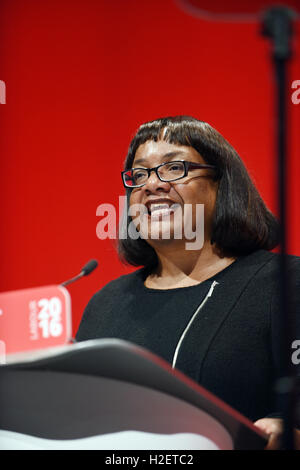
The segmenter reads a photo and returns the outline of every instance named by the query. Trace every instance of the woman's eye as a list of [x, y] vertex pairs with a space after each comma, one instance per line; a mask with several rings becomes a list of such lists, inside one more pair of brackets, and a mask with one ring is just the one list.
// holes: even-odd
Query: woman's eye
[[146, 173], [142, 171], [136, 171], [138, 172], [134, 172], [133, 177], [135, 181], [137, 181], [144, 178]]
[[182, 171], [182, 165], [181, 165], [177, 163], [173, 163], [175, 164], [170, 164], [168, 167], [168, 171], [176, 172], [178, 171]]

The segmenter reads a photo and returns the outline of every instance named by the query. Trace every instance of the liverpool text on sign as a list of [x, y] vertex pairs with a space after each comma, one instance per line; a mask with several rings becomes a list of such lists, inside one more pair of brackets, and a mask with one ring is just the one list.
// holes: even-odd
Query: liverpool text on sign
[[6, 104], [6, 85], [4, 81], [2, 80], [0, 80], [0, 104]]

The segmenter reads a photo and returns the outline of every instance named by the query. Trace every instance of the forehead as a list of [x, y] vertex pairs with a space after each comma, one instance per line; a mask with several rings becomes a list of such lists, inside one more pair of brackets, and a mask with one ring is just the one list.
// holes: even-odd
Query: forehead
[[155, 164], [159, 164], [172, 159], [193, 161], [194, 162], [204, 163], [204, 160], [201, 156], [193, 147], [180, 145], [171, 143], [161, 140], [156, 142], [152, 140], [149, 140], [139, 146], [135, 154], [134, 160], [132, 166], [135, 166], [139, 164], [146, 164], [151, 166]]

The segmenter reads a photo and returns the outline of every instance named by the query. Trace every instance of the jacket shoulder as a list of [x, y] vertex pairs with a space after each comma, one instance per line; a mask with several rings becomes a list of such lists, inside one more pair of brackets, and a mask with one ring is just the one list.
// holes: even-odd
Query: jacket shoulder
[[[249, 258], [253, 263], [257, 263], [263, 270], [267, 270], [275, 272], [280, 269], [280, 260], [281, 254], [263, 250], [259, 250], [259, 251], [252, 254]], [[300, 272], [300, 257], [295, 255], [287, 254], [286, 259], [287, 271], [293, 271]]]
[[112, 312], [118, 313], [122, 305], [123, 297], [131, 291], [135, 291], [143, 281], [143, 269], [140, 269], [129, 274], [123, 275], [111, 281], [92, 296], [85, 309], [76, 335], [76, 341], [83, 341], [97, 337], [97, 332], [101, 329], [100, 324], [104, 321], [112, 322], [111, 318]]
[[138, 283], [142, 282], [144, 269], [140, 269], [131, 273], [123, 275], [117, 278], [110, 281], [98, 291], [94, 294], [91, 300], [95, 300], [101, 297], [109, 295], [109, 296], [114, 295], [120, 295], [124, 292], [128, 292], [128, 290], [136, 288]]

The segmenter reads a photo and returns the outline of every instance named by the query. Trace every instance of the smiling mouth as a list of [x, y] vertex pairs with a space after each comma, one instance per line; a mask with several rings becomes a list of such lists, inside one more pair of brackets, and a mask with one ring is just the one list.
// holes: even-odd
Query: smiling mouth
[[147, 207], [148, 209], [148, 217], [152, 220], [160, 220], [164, 218], [169, 218], [173, 215], [175, 210], [179, 207], [179, 204], [172, 203], [174, 204], [170, 205], [166, 203], [153, 203]]

